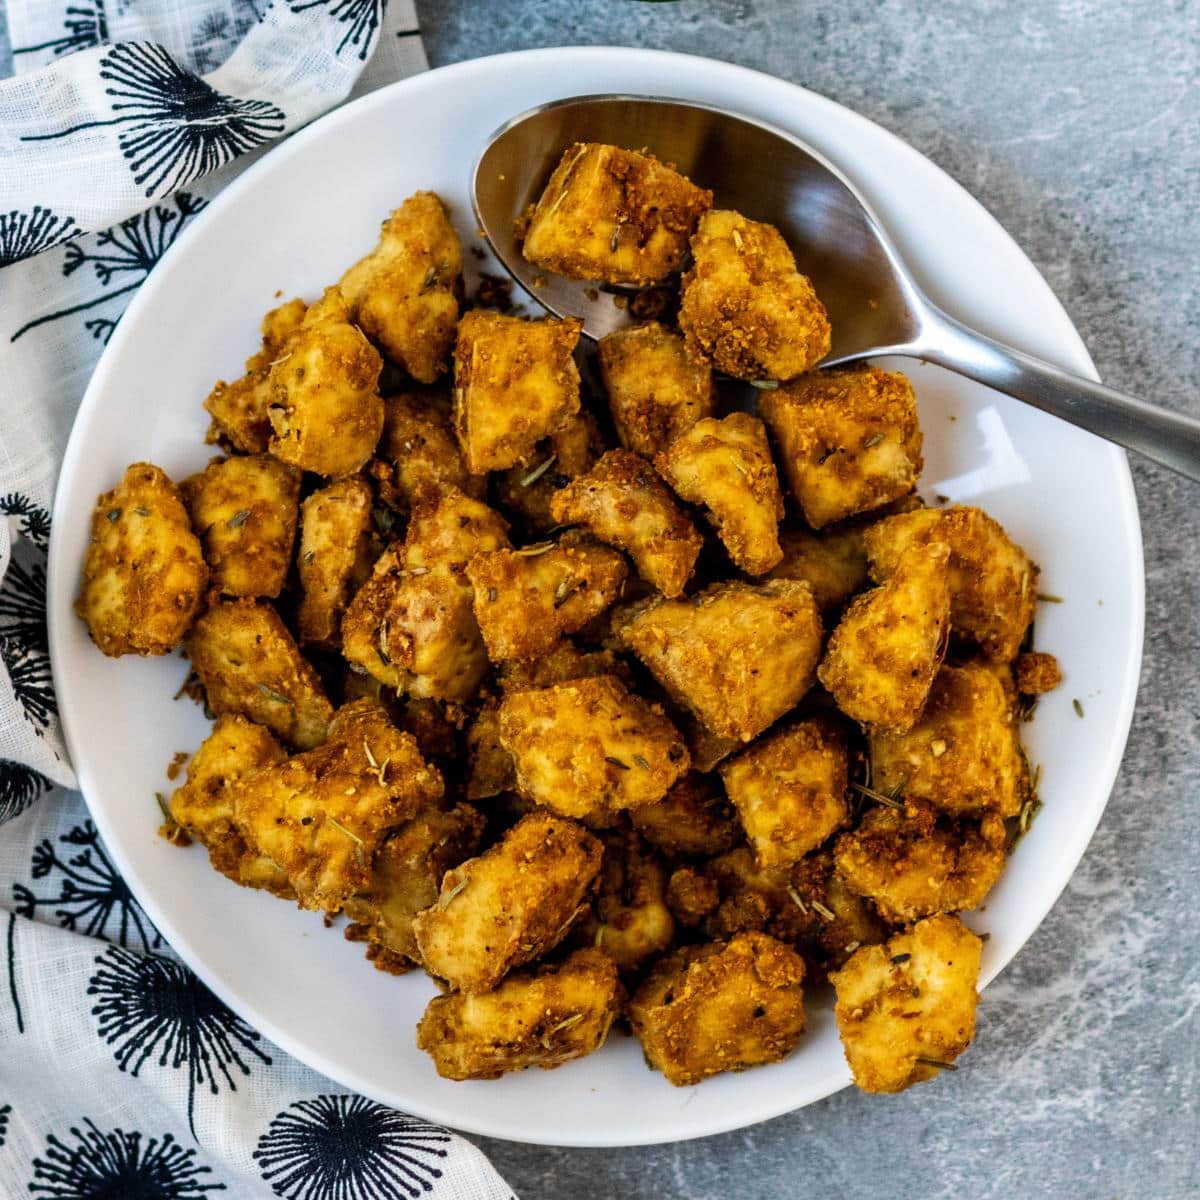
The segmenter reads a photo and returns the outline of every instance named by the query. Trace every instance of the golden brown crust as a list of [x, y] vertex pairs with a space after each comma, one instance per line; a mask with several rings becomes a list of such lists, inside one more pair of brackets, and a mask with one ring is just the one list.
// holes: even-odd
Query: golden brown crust
[[829, 720], [814, 719], [799, 722], [771, 734], [722, 765], [719, 772], [760, 865], [767, 867], [791, 864], [819, 846], [849, 819], [845, 795], [848, 784], [848, 763], [844, 732]]
[[413, 737], [396, 729], [382, 710], [366, 699], [342, 707], [330, 724], [328, 740], [320, 746], [234, 782], [230, 794], [236, 823], [248, 845], [284, 870], [302, 908], [338, 912], [350, 897], [363, 891], [370, 882], [375, 855], [389, 833], [399, 828], [422, 808], [439, 800], [444, 790], [440, 774], [423, 761]]
[[441, 1077], [452, 1079], [495, 1079], [508, 1072], [536, 1066], [548, 1070], [596, 1051], [603, 1044], [620, 1006], [621, 991], [614, 963], [596, 950], [578, 950], [560, 964], [543, 966], [540, 970], [511, 975], [494, 991], [484, 994], [453, 993], [432, 999], [417, 1029], [417, 1046], [430, 1054]]
[[186, 647], [192, 667], [204, 688], [210, 708], [216, 713], [237, 713], [265, 726], [286, 742], [303, 750], [317, 746], [325, 739], [333, 710], [312, 667], [303, 657], [275, 609], [267, 602], [244, 599], [218, 602], [197, 621], [187, 636]]
[[908, 547], [942, 541], [950, 547], [949, 573], [952, 630], [978, 643], [985, 655], [995, 661], [1008, 662], [1017, 654], [1036, 609], [1038, 568], [992, 517], [976, 507], [956, 506], [939, 510], [925, 509], [891, 516], [870, 527], [863, 536], [873, 579], [887, 579]]
[[491, 798], [516, 788], [516, 775], [512, 757], [500, 743], [499, 700], [491, 697], [480, 707], [467, 732], [468, 777], [466, 787], [466, 798], [472, 801]]
[[934, 683], [920, 721], [905, 734], [877, 734], [872, 740], [873, 785], [886, 794], [901, 788], [907, 797], [927, 801], [951, 813], [978, 814], [993, 812], [1002, 817], [1016, 816], [1029, 793], [1028, 773], [1020, 745], [1013, 699], [995, 673], [984, 663], [969, 663], [959, 667], [943, 666]]
[[182, 640], [198, 611], [209, 575], [198, 539], [194, 536], [180, 492], [156, 465], [136, 462], [128, 468], [117, 488], [98, 497], [91, 520], [91, 533], [75, 613], [86, 623], [94, 644], [106, 655], [164, 655]]
[[651, 958], [670, 948], [674, 935], [674, 921], [665, 901], [667, 874], [663, 863], [633, 831], [616, 830], [603, 836], [604, 852], [594, 916], [580, 923], [579, 934], [582, 941], [604, 952], [624, 972], [632, 971]]
[[213, 459], [204, 470], [179, 484], [209, 567], [211, 585], [223, 595], [276, 598], [283, 587], [290, 563], [297, 525], [300, 471], [267, 454]]
[[658, 470], [685, 501], [704, 506], [734, 564], [749, 575], [762, 575], [778, 563], [782, 556], [777, 527], [784, 514], [783, 501], [763, 422], [743, 412], [734, 412], [723, 418], [704, 418], [675, 440], [655, 461]]
[[949, 629], [950, 601], [947, 568], [949, 549], [944, 543], [933, 543], [912, 549], [884, 585], [858, 596], [850, 605], [829, 640], [817, 674], [842, 711], [873, 731], [902, 732], [911, 728], [919, 718], [946, 649]]
[[820, 649], [821, 623], [808, 586], [788, 579], [754, 585], [732, 582], [713, 585], [692, 598], [662, 601], [646, 609], [620, 630], [620, 640], [638, 656], [675, 700], [691, 710], [708, 730], [725, 737], [749, 741], [798, 703], [812, 683]]
[[974, 1035], [981, 941], [955, 917], [933, 916], [892, 937], [885, 946], [866, 946], [858, 950], [842, 969], [831, 976], [837, 991], [836, 1017], [845, 1053], [858, 1087], [867, 1092], [893, 1093], [936, 1076], [945, 1064], [951, 1064], [968, 1047]]
[[596, 810], [610, 811], [633, 808], [658, 801], [689, 766], [688, 752], [679, 733], [660, 707], [630, 693], [617, 677], [601, 676], [574, 680], [540, 689], [509, 692], [502, 701], [499, 715], [501, 743], [515, 760], [518, 788], [522, 794], [563, 815], [582, 818]]
[[676, 782], [660, 801], [631, 810], [630, 816], [634, 827], [648, 842], [669, 853], [703, 857], [719, 854], [732, 848], [741, 837], [736, 814], [711, 777], [700, 775], [693, 771]]
[[622, 446], [650, 460], [700, 420], [713, 414], [716, 403], [716, 388], [710, 367], [687, 356], [683, 339], [655, 321], [607, 335], [598, 343], [598, 359], [615, 427]]
[[716, 909], [720, 902], [720, 893], [716, 881], [695, 867], [686, 866], [676, 869], [670, 876], [665, 896], [665, 901], [670, 912], [679, 925], [689, 929], [701, 926]]
[[464, 315], [458, 327], [455, 351], [454, 427], [469, 471], [479, 474], [530, 462], [539, 441], [566, 428], [579, 409], [579, 374], [572, 355], [583, 325], [578, 319], [531, 321], [476, 309]]
[[461, 287], [462, 249], [442, 200], [430, 191], [417, 191], [384, 221], [376, 248], [344, 273], [340, 283], [355, 322], [395, 363], [420, 382], [431, 383], [445, 370], [458, 316], [457, 294]]
[[819, 534], [786, 523], [778, 529], [782, 558], [766, 577], [801, 580], [809, 584], [819, 609], [824, 613], [834, 612], [842, 608], [867, 583], [867, 563], [862, 528], [853, 523], [826, 529]]
[[425, 967], [456, 990], [472, 994], [490, 991], [508, 972], [538, 958], [558, 945], [584, 906], [601, 866], [602, 847], [598, 840], [579, 824], [538, 810], [520, 819], [493, 848], [445, 873], [437, 901], [414, 918], [413, 928]]
[[817, 530], [854, 514], [873, 510], [908, 494], [915, 487], [923, 465], [921, 432], [918, 425], [913, 389], [905, 375], [872, 367], [854, 367], [812, 373], [759, 396], [758, 410], [773, 435], [791, 492], [799, 503], [809, 524]]
[[1054, 690], [1062, 683], [1063, 675], [1061, 668], [1055, 656], [1048, 653], [1031, 651], [1018, 655], [1014, 662], [1014, 676], [1017, 689], [1022, 695], [1035, 696]]
[[691, 242], [693, 265], [684, 277], [679, 320], [690, 355], [734, 377], [749, 380], [788, 380], [814, 367], [830, 350], [830, 326], [826, 312], [807, 277], [798, 272], [792, 252], [778, 230], [729, 210], [712, 210], [704, 215]]
[[522, 251], [528, 261], [567, 278], [642, 286], [661, 281], [679, 268], [700, 215], [712, 205], [712, 195], [651, 155], [596, 143], [573, 143], [564, 152], [525, 226]]
[[720, 903], [707, 922], [708, 933], [720, 937], [728, 937], [738, 933], [752, 931], [764, 932], [789, 944], [797, 942], [809, 929], [815, 919], [814, 910], [797, 905], [793, 883], [794, 867], [763, 867], [758, 864], [752, 851], [746, 846], [739, 846], [733, 850], [712, 859], [703, 868], [705, 875], [717, 885]]
[[726, 942], [681, 949], [657, 964], [630, 1002], [630, 1018], [649, 1065], [661, 1071], [676, 1086], [692, 1085], [718, 1072], [743, 1069], [783, 1059], [796, 1047], [805, 1027], [803, 995], [804, 962], [793, 949], [762, 933], [747, 933]]
[[702, 544], [702, 538], [650, 464], [628, 450], [614, 450], [606, 453], [586, 475], [579, 477], [554, 494], [550, 511], [557, 522], [582, 524], [598, 538], [627, 552], [641, 576], [668, 597], [679, 596], [689, 579]]

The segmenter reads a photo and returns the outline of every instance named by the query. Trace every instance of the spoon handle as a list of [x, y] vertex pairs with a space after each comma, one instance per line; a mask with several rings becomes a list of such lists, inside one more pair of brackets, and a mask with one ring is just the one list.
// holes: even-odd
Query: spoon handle
[[1063, 369], [982, 335], [939, 310], [929, 314], [918, 351], [921, 358], [982, 383], [1138, 453], [1200, 483], [1200, 420], [1156, 406]]

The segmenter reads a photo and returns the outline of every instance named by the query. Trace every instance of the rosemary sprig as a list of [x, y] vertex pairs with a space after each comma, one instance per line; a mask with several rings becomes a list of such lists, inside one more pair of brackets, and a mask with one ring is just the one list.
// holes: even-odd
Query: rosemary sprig
[[536, 467], [520, 479], [519, 483], [522, 488], [529, 487], [543, 476], [557, 460], [557, 453], [552, 453], [550, 457]]
[[276, 702], [292, 706], [294, 703], [291, 699], [275, 691], [265, 684], [260, 682], [256, 684], [256, 688], [270, 699]]
[[469, 877], [463, 877], [451, 890], [440, 897], [438, 903], [438, 911], [445, 911], [453, 901], [466, 887], [470, 881]]
[[232, 529], [240, 528], [245, 522], [250, 514], [248, 509], [241, 509], [234, 513], [227, 522], [227, 526]]

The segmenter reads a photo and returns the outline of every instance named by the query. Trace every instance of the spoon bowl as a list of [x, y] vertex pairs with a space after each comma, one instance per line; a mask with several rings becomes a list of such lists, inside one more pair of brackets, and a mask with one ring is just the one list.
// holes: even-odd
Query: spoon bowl
[[581, 317], [585, 334], [595, 340], [637, 322], [629, 303], [629, 291], [553, 276], [523, 258], [517, 239], [517, 222], [537, 200], [566, 147], [576, 142], [594, 142], [648, 150], [715, 195], [717, 204], [778, 227], [826, 308], [832, 327], [832, 346], [823, 368], [888, 354], [933, 362], [1017, 398], [1200, 481], [1200, 422], [1070, 373], [974, 331], [937, 307], [919, 288], [878, 219], [851, 182], [833, 163], [792, 135], [761, 122], [699, 103], [637, 95], [590, 95], [547, 103], [508, 120], [489, 140], [475, 164], [472, 196], [479, 226], [499, 261], [536, 301], [555, 315]]

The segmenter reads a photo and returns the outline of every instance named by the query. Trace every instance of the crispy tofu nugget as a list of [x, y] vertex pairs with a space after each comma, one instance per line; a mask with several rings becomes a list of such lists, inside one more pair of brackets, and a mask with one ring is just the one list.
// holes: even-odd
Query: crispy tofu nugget
[[730, 210], [712, 210], [704, 215], [690, 244], [694, 263], [684, 277], [679, 320], [690, 355], [736, 378], [748, 380], [788, 380], [814, 367], [830, 350], [830, 327], [826, 311], [807, 277], [798, 272], [791, 250], [775, 226], [756, 222]]
[[1044, 694], [1057, 688], [1063, 680], [1063, 674], [1055, 656], [1047, 653], [1030, 651], [1018, 655], [1014, 662], [1014, 673], [1016, 689], [1023, 695], [1034, 696]]
[[665, 898], [668, 909], [680, 926], [690, 929], [702, 926], [720, 904], [720, 893], [716, 881], [695, 867], [686, 866], [675, 869], [669, 878]]
[[968, 1047], [974, 1035], [982, 941], [956, 917], [940, 915], [921, 920], [910, 930], [895, 935], [885, 945], [863, 946], [832, 978], [838, 995], [835, 1013], [845, 1054], [858, 1088], [870, 1093], [894, 1093], [934, 1077]]
[[347, 270], [339, 282], [355, 323], [398, 365], [421, 383], [431, 383], [445, 370], [458, 316], [457, 294], [461, 286], [462, 250], [443, 201], [431, 191], [417, 191], [383, 222], [379, 243], [371, 253]]
[[570, 681], [545, 688], [506, 693], [500, 708], [500, 736], [502, 745], [515, 759], [518, 789], [529, 798], [565, 816], [583, 817], [595, 810], [627, 810], [658, 801], [688, 768], [689, 758], [683, 739], [660, 707], [633, 694], [614, 676], [603, 676]]
[[642, 286], [661, 281], [679, 268], [698, 219], [712, 205], [712, 193], [696, 186], [677, 171], [648, 154], [595, 143], [574, 143], [565, 150], [525, 227], [522, 252], [528, 261], [567, 278]]
[[793, 949], [762, 933], [746, 933], [724, 942], [680, 949], [657, 964], [631, 1000], [630, 1018], [649, 1065], [661, 1071], [674, 1086], [690, 1085], [719, 1072], [736, 1071], [784, 1059], [798, 1043], [805, 1026], [803, 995], [804, 962]]
[[710, 934], [723, 938], [747, 931], [766, 932], [784, 942], [794, 943], [809, 929], [813, 916], [812, 912], [796, 904], [792, 882], [794, 867], [761, 867], [748, 847], [740, 846], [714, 858], [704, 866], [704, 874], [716, 884], [720, 902], [707, 923]]
[[414, 918], [413, 928], [425, 967], [458, 991], [474, 994], [490, 991], [511, 970], [536, 959], [558, 945], [589, 898], [601, 865], [602, 844], [581, 825], [537, 810], [520, 819], [493, 848], [444, 874], [438, 900]]
[[219, 380], [203, 405], [213, 419], [206, 440], [211, 443], [226, 442], [235, 450], [250, 454], [265, 453], [272, 433], [268, 410], [274, 399], [269, 375], [275, 362], [287, 353], [307, 311], [307, 306], [301, 299], [294, 299], [266, 313], [261, 325], [262, 347], [246, 361], [246, 374], [231, 385]]
[[420, 959], [412, 926], [415, 915], [435, 902], [444, 873], [476, 852], [485, 821], [480, 813], [469, 805], [460, 804], [447, 811], [430, 805], [386, 840], [377, 850], [367, 887], [347, 900], [343, 909], [353, 925], [345, 931], [348, 938], [365, 941], [387, 953], [376, 952], [375, 963], [381, 969], [394, 970], [396, 956], [419, 965]]
[[854, 367], [810, 374], [759, 396], [758, 411], [773, 435], [789, 485], [809, 524], [816, 530], [854, 514], [869, 511], [905, 496], [915, 488], [923, 464], [922, 443], [912, 386], [904, 375], [871, 367]]
[[767, 578], [795, 579], [808, 582], [821, 613], [837, 612], [867, 583], [867, 562], [862, 529], [856, 525], [845, 525], [824, 530], [819, 535], [786, 523], [778, 529], [782, 555], [778, 564], [768, 573]]
[[474, 587], [474, 609], [490, 661], [533, 660], [551, 651], [561, 635], [573, 633], [604, 611], [619, 596], [627, 574], [625, 560], [618, 552], [570, 533], [556, 543], [536, 545], [512, 551], [504, 549], [476, 555], [467, 566], [467, 575]]
[[943, 542], [913, 548], [885, 584], [855, 598], [831, 635], [817, 674], [844, 713], [875, 731], [904, 732], [917, 722], [946, 649], [949, 629], [950, 599], [947, 568], [949, 549]]
[[921, 719], [906, 733], [877, 734], [871, 741], [873, 786], [885, 793], [902, 789], [906, 797], [924, 800], [948, 812], [959, 814], [995, 813], [1002, 817], [1016, 816], [1029, 793], [1028, 771], [1022, 754], [1012, 698], [994, 672], [984, 663], [969, 663], [959, 667], [944, 666], [936, 677]]
[[249, 846], [277, 864], [286, 874], [301, 907], [337, 913], [349, 898], [364, 891], [370, 884], [375, 856], [388, 834], [405, 824], [421, 809], [438, 801], [444, 792], [441, 775], [422, 760], [413, 737], [396, 729], [382, 709], [363, 699], [340, 708], [330, 726], [328, 739], [321, 746], [234, 782], [231, 797], [236, 824]]
[[836, 724], [828, 720], [814, 719], [799, 722], [769, 735], [721, 766], [720, 774], [760, 864], [767, 867], [791, 864], [819, 846], [849, 819], [845, 796], [848, 784], [848, 766], [845, 736]]
[[265, 856], [249, 849], [235, 822], [230, 788], [234, 781], [285, 761], [286, 753], [268, 729], [235, 715], [222, 715], [188, 764], [186, 782], [173, 793], [169, 805], [171, 815], [193, 839], [207, 847], [213, 868], [243, 886], [266, 889], [287, 899], [293, 895], [285, 873]]
[[582, 651], [569, 638], [562, 638], [546, 654], [530, 662], [510, 661], [501, 665], [499, 672], [501, 686], [506, 691], [547, 687], [572, 680], [605, 675], [615, 676], [628, 685], [632, 683], [627, 663], [609, 649]]
[[467, 799], [473, 801], [491, 798], [516, 789], [516, 773], [512, 757], [500, 742], [499, 699], [491, 698], [481, 706], [467, 730], [468, 777], [466, 787]]
[[181, 482], [180, 489], [203, 547], [212, 586], [223, 595], [277, 597], [285, 584], [296, 532], [301, 472], [267, 454], [215, 459], [203, 471]]
[[507, 546], [507, 526], [491, 508], [454, 490], [435, 501], [422, 502], [413, 514], [404, 544], [394, 544], [379, 557], [370, 577], [348, 606], [342, 621], [342, 655], [386, 685], [416, 697], [463, 701], [473, 696], [488, 667], [487, 656], [472, 607], [472, 590], [464, 570], [473, 555]]
[[539, 441], [566, 428], [579, 409], [579, 372], [572, 356], [583, 325], [578, 319], [525, 320], [479, 309], [466, 313], [459, 324], [455, 352], [454, 426], [469, 472], [480, 474], [530, 462]]
[[336, 481], [308, 496], [301, 506], [301, 533], [297, 563], [301, 597], [296, 616], [299, 640], [303, 644], [334, 650], [340, 648], [340, 624], [342, 615], [351, 597], [371, 573], [373, 544], [371, 533], [372, 495], [365, 481], [358, 477]]
[[836, 869], [852, 890], [873, 900], [884, 919], [897, 923], [911, 922], [934, 913], [967, 910], [979, 906], [999, 877], [1005, 864], [1005, 831], [1002, 819], [991, 815], [976, 823], [938, 816], [934, 807], [920, 801], [907, 801], [904, 810], [882, 806], [867, 813], [857, 830], [840, 835], [834, 847]]
[[422, 499], [435, 499], [449, 489], [455, 488], [476, 499], [483, 499], [485, 480], [468, 473], [451, 424], [448, 393], [433, 389], [413, 390], [385, 398], [384, 430], [369, 472], [378, 483], [381, 500], [402, 513], [407, 513]]
[[494, 991], [484, 994], [453, 993], [432, 998], [417, 1029], [417, 1046], [430, 1054], [440, 1075], [450, 1079], [495, 1079], [508, 1072], [536, 1066], [547, 1070], [592, 1053], [603, 1044], [620, 1006], [621, 991], [614, 963], [598, 950], [578, 950], [563, 962], [512, 975]]
[[769, 571], [782, 557], [777, 525], [784, 515], [783, 501], [763, 422], [743, 412], [734, 412], [723, 418], [704, 418], [675, 440], [667, 451], [654, 459], [658, 470], [685, 501], [704, 506], [734, 564], [751, 576]]
[[692, 772], [676, 782], [660, 801], [631, 810], [630, 816], [634, 827], [644, 839], [667, 853], [703, 857], [719, 854], [732, 848], [741, 837], [735, 812], [711, 778]]
[[687, 356], [683, 339], [657, 322], [652, 322], [610, 334], [600, 340], [597, 354], [613, 420], [622, 446], [651, 460], [698, 421], [713, 414], [716, 403], [716, 389], [710, 367]]
[[821, 623], [808, 585], [787, 579], [754, 585], [734, 581], [713, 585], [692, 598], [657, 602], [620, 629], [619, 636], [677, 702], [690, 709], [707, 729], [718, 735], [748, 742], [798, 703], [811, 686], [820, 649]]
[[75, 613], [86, 623], [94, 644], [107, 656], [167, 654], [181, 641], [196, 615], [209, 578], [200, 543], [192, 531], [180, 492], [158, 467], [144, 463], [131, 464], [116, 488], [98, 498], [92, 517], [90, 538]]
[[606, 453], [589, 472], [556, 492], [551, 502], [551, 513], [556, 522], [582, 524], [598, 538], [627, 552], [641, 576], [668, 597], [679, 596], [690, 577], [703, 540], [651, 465], [637, 455], [622, 449]]
[[873, 525], [864, 536], [872, 577], [880, 582], [892, 575], [908, 547], [944, 541], [950, 548], [949, 573], [952, 630], [977, 643], [988, 658], [1007, 663], [1017, 654], [1036, 609], [1038, 568], [992, 517], [976, 507], [956, 506], [943, 509], [923, 509], [891, 516]]
[[243, 599], [218, 602], [199, 619], [187, 636], [186, 648], [192, 667], [205, 690], [209, 707], [216, 713], [238, 713], [266, 727], [289, 744], [305, 751], [324, 742], [333, 710], [312, 667], [300, 653], [288, 630], [270, 603]]
[[276, 458], [308, 471], [330, 477], [354, 474], [367, 463], [375, 449], [383, 429], [384, 407], [376, 389], [383, 360], [357, 327], [350, 323], [345, 301], [337, 288], [329, 288], [321, 301], [309, 308], [287, 351], [271, 368], [272, 403], [267, 410], [273, 433], [268, 449]]

